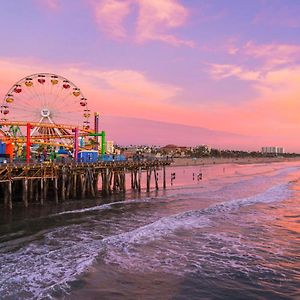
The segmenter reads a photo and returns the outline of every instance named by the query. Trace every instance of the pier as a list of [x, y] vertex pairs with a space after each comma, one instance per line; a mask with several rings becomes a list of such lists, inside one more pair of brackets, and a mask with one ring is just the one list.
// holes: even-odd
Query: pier
[[56, 163], [31, 164], [8, 164], [0, 166], [0, 199], [3, 199], [1, 205], [7, 208], [12, 209], [15, 203], [23, 203], [23, 207], [27, 207], [33, 203], [43, 205], [47, 202], [59, 203], [71, 199], [97, 198], [100, 194], [106, 196], [113, 194], [126, 192], [126, 174], [130, 174], [131, 189], [140, 192], [142, 188], [142, 182], [141, 180], [143, 173], [146, 177], [146, 184], [145, 188], [148, 193], [151, 187], [151, 179], [155, 181], [153, 187], [157, 190], [159, 189], [158, 170], [162, 170], [162, 188], [166, 188], [166, 166], [170, 165], [171, 160], [155, 160], [151, 161], [133, 161], [111, 162], [81, 163], [58, 164]]

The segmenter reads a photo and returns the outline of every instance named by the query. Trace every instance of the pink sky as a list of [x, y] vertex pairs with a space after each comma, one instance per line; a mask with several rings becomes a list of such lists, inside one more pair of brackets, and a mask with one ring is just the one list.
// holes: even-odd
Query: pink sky
[[[10, 87], [17, 81], [27, 75], [40, 72], [48, 72], [62, 75], [78, 85], [88, 99], [90, 109], [106, 117], [122, 116], [128, 119], [128, 144], [144, 142], [143, 132], [150, 134], [148, 120], [204, 128], [236, 134], [234, 144], [228, 134], [220, 143], [204, 136], [191, 136], [189, 140], [180, 138], [172, 125], [162, 133], [156, 128], [150, 140], [164, 145], [164, 135], [167, 142], [198, 144], [208, 143], [224, 147], [238, 147], [238, 136], [241, 136], [241, 148], [258, 149], [266, 144], [282, 146], [289, 151], [300, 151], [300, 145], [297, 141], [300, 131], [300, 119], [298, 115], [300, 108], [300, 62], [299, 23], [300, 3], [292, 0], [244, 1], [165, 0], [27, 0], [23, 1], [7, 1], [2, 4], [0, 15], [3, 25], [0, 29], [1, 42], [0, 53], [0, 94], [3, 98]], [[117, 142], [123, 140], [127, 122], [122, 123], [122, 135], [118, 136], [117, 122], [109, 122], [111, 128], [106, 128], [108, 137], [111, 129], [113, 139]], [[131, 118], [140, 119], [138, 128], [132, 133]], [[249, 143], [244, 142], [248, 135]]]

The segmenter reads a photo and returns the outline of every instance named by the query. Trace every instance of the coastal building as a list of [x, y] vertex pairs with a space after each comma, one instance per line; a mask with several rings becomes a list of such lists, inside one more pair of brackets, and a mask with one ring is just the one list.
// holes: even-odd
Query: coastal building
[[173, 145], [174, 144], [170, 144], [160, 148], [161, 153], [165, 155], [175, 156], [179, 157], [182, 156], [182, 157], [186, 155], [186, 151], [190, 149], [191, 148], [181, 146]]
[[211, 152], [211, 146], [202, 144], [203, 145], [199, 145], [195, 147], [192, 149], [194, 152], [198, 152], [204, 154], [210, 154]]
[[115, 151], [114, 146], [114, 142], [112, 141], [106, 141], [106, 153], [109, 154], [113, 154]]
[[284, 148], [282, 147], [273, 146], [269, 147], [262, 147], [261, 152], [264, 154], [281, 154], [285, 153]]

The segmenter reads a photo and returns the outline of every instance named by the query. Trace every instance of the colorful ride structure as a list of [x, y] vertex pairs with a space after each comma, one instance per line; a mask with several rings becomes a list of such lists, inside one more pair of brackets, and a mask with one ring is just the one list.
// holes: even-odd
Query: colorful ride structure
[[30, 162], [35, 150], [44, 147], [48, 151], [54, 151], [59, 147], [68, 149], [72, 151], [74, 160], [77, 160], [79, 150], [99, 150], [99, 137], [101, 137], [101, 154], [105, 154], [105, 131], [99, 132], [99, 114], [95, 112], [94, 121], [94, 129], [91, 129], [90, 123], [91, 113], [88, 107], [88, 101], [79, 87], [64, 77], [55, 74], [47, 73], [37, 73], [23, 78], [14, 84], [8, 91], [4, 98], [0, 107], [0, 139], [4, 143], [13, 145], [13, 158], [26, 156], [26, 162]]

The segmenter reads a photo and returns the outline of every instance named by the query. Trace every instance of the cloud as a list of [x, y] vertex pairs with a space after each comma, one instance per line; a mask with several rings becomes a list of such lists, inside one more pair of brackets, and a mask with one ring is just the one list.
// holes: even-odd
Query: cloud
[[123, 23], [125, 18], [130, 12], [130, 1], [107, 0], [105, 1], [93, 1], [94, 10], [96, 21], [100, 29], [108, 34], [114, 38], [120, 39], [126, 37], [127, 33]]
[[[234, 80], [243, 81], [243, 85], [248, 85], [249, 88], [253, 90], [253, 97], [244, 102], [243, 99], [233, 107], [229, 104], [223, 103], [222, 106], [209, 109], [222, 124], [224, 130], [232, 131], [238, 124], [239, 132], [245, 134], [253, 134], [253, 131], [262, 136], [274, 135], [273, 141], [281, 136], [285, 136], [285, 146], [288, 146], [300, 132], [300, 120], [298, 114], [300, 107], [300, 46], [296, 44], [273, 43], [267, 44], [258, 44], [250, 40], [244, 45], [237, 47], [233, 44], [234, 52], [228, 59], [234, 58], [235, 63], [219, 63], [208, 64], [208, 71], [212, 79], [216, 81], [227, 81], [232, 87], [232, 93], [234, 93]], [[237, 82], [237, 87], [241, 84]], [[208, 110], [205, 111], [210, 114]]]
[[296, 62], [300, 62], [300, 46], [291, 44], [280, 44], [276, 43], [268, 44], [264, 44], [260, 45], [253, 42], [254, 41], [248, 41], [241, 51], [241, 53], [247, 56], [255, 58], [260, 59], [265, 63], [265, 67], [271, 68], [287, 64], [292, 64]]
[[82, 70], [71, 68], [70, 71], [74, 74], [79, 74], [91, 82], [97, 83], [101, 90], [112, 91], [121, 95], [126, 96], [131, 98], [131, 100], [144, 101], [158, 102], [165, 101], [174, 97], [181, 91], [181, 88], [167, 84], [153, 81], [146, 77], [146, 75], [140, 72], [133, 70], [110, 70], [106, 71], [92, 70]]
[[[135, 70], [127, 69], [107, 69], [91, 68], [87, 66], [65, 65], [55, 65], [55, 71], [53, 65], [32, 59], [25, 58], [17, 60], [0, 58], [0, 75], [3, 79], [0, 88], [2, 98], [10, 87], [21, 78], [30, 74], [40, 72], [54, 72], [67, 78], [77, 85], [88, 99], [90, 111], [99, 111], [100, 115], [108, 116], [108, 115], [132, 117], [204, 127], [212, 129], [264, 137], [275, 143], [279, 143], [280, 136], [284, 136], [287, 143], [281, 145], [286, 146], [294, 144], [295, 136], [299, 135], [300, 122], [298, 114], [300, 107], [299, 95], [300, 91], [300, 66], [288, 66], [284, 68], [273, 70], [261, 75], [258, 70], [250, 70], [246, 66], [229, 64], [225, 65], [218, 64], [210, 65], [214, 78], [221, 80], [226, 80], [230, 77], [247, 82], [257, 91], [256, 96], [251, 101], [241, 102], [234, 105], [227, 103], [202, 102], [200, 96], [198, 106], [183, 106], [175, 105], [170, 100], [174, 97], [184, 97], [184, 92], [181, 87], [151, 79], [146, 73]], [[114, 130], [118, 130], [117, 124]], [[198, 142], [201, 143], [201, 135]], [[220, 94], [220, 99], [224, 98]], [[154, 132], [159, 136], [159, 132]]]
[[60, 5], [59, 0], [35, 0], [38, 4], [51, 10], [56, 10], [58, 9]]
[[[299, 94], [300, 96], [300, 65], [287, 66], [262, 72], [257, 67], [257, 70], [250, 70], [246, 67], [238, 65], [221, 64], [210, 65], [210, 75], [216, 80], [223, 80], [229, 78], [235, 78], [247, 82], [255, 91], [256, 96], [250, 101], [242, 102], [234, 107], [227, 106], [223, 107], [224, 116], [227, 116], [227, 120], [235, 120], [236, 123], [239, 123], [240, 128], [244, 128], [244, 133], [249, 133], [255, 129], [262, 134], [271, 133], [284, 134], [288, 136], [293, 136], [300, 126], [299, 114], [300, 106]], [[245, 128], [248, 122], [249, 131]], [[230, 121], [225, 124], [230, 126]]]
[[[171, 30], [182, 27], [186, 22], [188, 15], [188, 10], [176, 0], [94, 0], [92, 4], [96, 21], [100, 30], [103, 31], [111, 37], [119, 39], [130, 38], [130, 37], [138, 43], [143, 43], [151, 41], [160, 41], [175, 46], [183, 46], [194, 47], [194, 43], [193, 41], [181, 39], [170, 33]], [[130, 16], [135, 22], [135, 29], [132, 37], [128, 33], [128, 27], [125, 23], [125, 19]], [[135, 8], [137, 11], [137, 15], [135, 19]]]
[[235, 77], [241, 79], [241, 80], [254, 81], [259, 79], [261, 75], [258, 71], [246, 70], [243, 67], [235, 65], [227, 64], [210, 64], [209, 66], [209, 70], [211, 77], [217, 80], [223, 79], [231, 77]]
[[[0, 88], [0, 96], [4, 97], [7, 92], [14, 83], [28, 75], [40, 72], [52, 72], [62, 76], [74, 82], [81, 90], [88, 99], [89, 107], [92, 111], [98, 111], [102, 114], [119, 115], [160, 120], [179, 121], [183, 119], [183, 110], [179, 107], [174, 107], [171, 102], [172, 98], [178, 96], [182, 91], [181, 87], [158, 81], [151, 79], [144, 73], [131, 69], [119, 70], [113, 69], [107, 70], [74, 65], [56, 65], [54, 71], [53, 66], [54, 65], [32, 59], [18, 59], [20, 60], [0, 58], [0, 75], [3, 79]], [[30, 63], [24, 65], [24, 61]]]
[[181, 5], [176, 1], [170, 0], [139, 0], [138, 2], [140, 11], [139, 12], [138, 20], [137, 25], [137, 40], [140, 42], [144, 42], [150, 40], [155, 40], [165, 42], [177, 46], [183, 45], [193, 47], [194, 45], [193, 41], [183, 40], [178, 38], [173, 35], [167, 33], [169, 29], [177, 28], [183, 26], [188, 16], [188, 12], [186, 8]]

